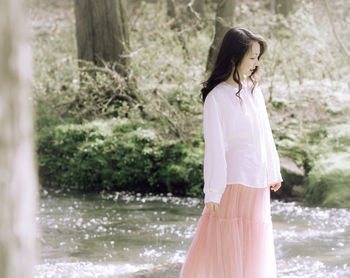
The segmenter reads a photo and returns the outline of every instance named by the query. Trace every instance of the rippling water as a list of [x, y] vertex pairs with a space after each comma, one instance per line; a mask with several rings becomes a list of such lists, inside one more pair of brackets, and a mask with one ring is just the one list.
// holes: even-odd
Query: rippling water
[[[41, 243], [41, 261], [35, 268], [35, 278], [83, 278], [96, 277], [100, 278], [129, 277], [177, 277], [189, 246], [196, 230], [198, 220], [204, 205], [202, 200], [194, 198], [181, 198], [170, 196], [159, 196], [149, 195], [145, 197], [123, 193], [109, 194], [76, 194], [45, 190], [41, 192], [40, 209], [37, 219], [42, 232], [38, 239]], [[295, 202], [288, 203], [274, 200], [271, 204], [271, 208], [278, 273], [278, 277], [289, 278], [304, 277], [317, 278], [350, 277], [350, 209], [326, 209], [315, 207], [308, 207]]]

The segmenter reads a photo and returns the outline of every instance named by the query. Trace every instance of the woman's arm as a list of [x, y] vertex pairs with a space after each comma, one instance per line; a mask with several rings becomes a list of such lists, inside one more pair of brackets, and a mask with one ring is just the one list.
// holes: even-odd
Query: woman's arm
[[221, 198], [226, 186], [226, 180], [227, 170], [225, 154], [224, 135], [222, 127], [222, 119], [217, 101], [212, 93], [209, 93], [205, 100], [203, 108], [203, 130], [205, 143], [204, 166], [204, 186], [203, 191], [205, 194], [204, 203], [213, 202], [220, 203]]
[[283, 181], [280, 171], [280, 162], [274, 139], [265, 103], [265, 100], [261, 90], [260, 85], [257, 91], [261, 114], [262, 114], [262, 120], [265, 138], [266, 148], [268, 176], [268, 184], [274, 184], [279, 183]]

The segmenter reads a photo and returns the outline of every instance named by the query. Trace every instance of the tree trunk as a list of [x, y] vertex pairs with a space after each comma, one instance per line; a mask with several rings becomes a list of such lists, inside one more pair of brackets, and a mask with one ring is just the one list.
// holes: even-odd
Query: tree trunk
[[176, 16], [176, 11], [175, 7], [174, 0], [167, 0], [167, 16], [171, 18], [175, 18]]
[[0, 278], [28, 278], [33, 277], [33, 267], [37, 262], [37, 245], [36, 237], [38, 233], [36, 224], [37, 200], [37, 172], [35, 162], [34, 138], [33, 129], [34, 131], [31, 86], [31, 54], [28, 31], [30, 27], [25, 16], [24, 0], [1, 0], [0, 5], [0, 50], [0, 124], [1, 128], [0, 139]]
[[215, 32], [214, 39], [210, 48], [207, 61], [206, 71], [210, 71], [213, 69], [218, 52], [223, 38], [225, 34], [229, 29], [233, 27], [234, 19], [235, 0], [219, 0], [217, 7], [216, 17]]
[[97, 1], [91, 0], [74, 0], [76, 24], [76, 33], [78, 53], [78, 58], [83, 60], [90, 61], [99, 66], [103, 66], [103, 61], [108, 62], [112, 62], [117, 64], [116, 68], [117, 72], [124, 76], [127, 74], [128, 66], [128, 59], [122, 56], [129, 47], [129, 38], [127, 26], [126, 13], [124, 5], [124, 0], [101, 0]]
[[275, 8], [275, 12], [284, 15], [285, 17], [291, 12], [293, 8], [294, 0], [274, 0]]

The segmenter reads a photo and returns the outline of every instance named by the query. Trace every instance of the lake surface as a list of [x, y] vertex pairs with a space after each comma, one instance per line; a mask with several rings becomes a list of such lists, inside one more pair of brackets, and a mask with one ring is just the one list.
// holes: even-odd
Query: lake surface
[[[202, 199], [152, 195], [145, 197], [125, 193], [105, 194], [77, 194], [43, 189], [40, 194], [40, 209], [36, 218], [42, 233], [37, 237], [41, 244], [41, 259], [35, 267], [35, 278], [68, 278], [163, 277], [179, 277], [180, 269], [196, 229], [204, 204]], [[350, 209], [327, 209], [316, 207], [309, 207], [297, 202], [284, 202], [271, 200], [271, 209], [274, 232], [274, 240], [278, 273], [278, 277], [289, 278], [305, 277], [316, 278], [350, 277]]]

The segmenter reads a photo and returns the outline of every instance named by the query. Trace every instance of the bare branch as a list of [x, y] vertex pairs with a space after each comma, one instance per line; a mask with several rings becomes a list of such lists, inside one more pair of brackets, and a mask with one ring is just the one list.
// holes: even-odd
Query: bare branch
[[350, 52], [343, 43], [337, 33], [335, 29], [334, 23], [331, 17], [330, 9], [327, 0], [324, 0], [326, 7], [327, 12], [331, 25], [333, 33], [335, 37], [341, 48], [348, 57], [349, 59], [350, 57]]

